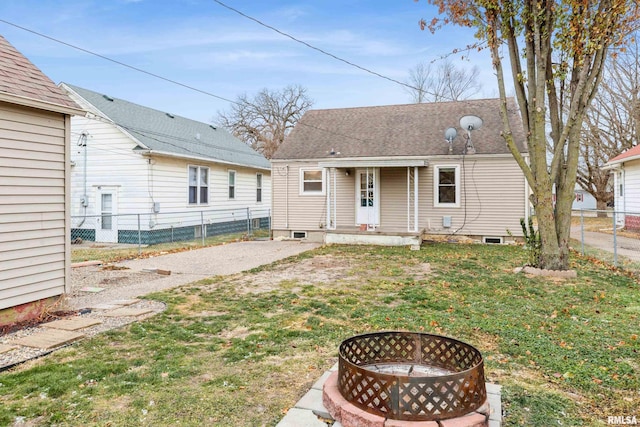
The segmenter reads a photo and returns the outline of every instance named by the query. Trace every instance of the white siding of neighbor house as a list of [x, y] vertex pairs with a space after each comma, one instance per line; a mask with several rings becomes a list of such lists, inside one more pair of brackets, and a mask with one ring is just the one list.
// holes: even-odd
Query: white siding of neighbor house
[[[72, 119], [72, 159], [75, 164], [72, 170], [72, 225], [77, 228], [85, 215], [87, 219], [80, 228], [89, 229], [96, 227], [98, 188], [116, 189], [117, 199], [118, 229], [137, 229], [137, 214], [141, 214], [141, 226], [143, 230], [163, 225], [189, 225], [182, 222], [185, 215], [168, 215], [174, 213], [194, 212], [194, 218], [197, 211], [219, 209], [259, 209], [267, 215], [271, 206], [270, 171], [222, 164], [204, 160], [191, 160], [172, 157], [154, 156], [150, 159], [134, 151], [137, 143], [115, 126], [104, 121], [80, 117]], [[188, 200], [188, 166], [209, 167], [209, 202], [205, 204], [189, 205]], [[84, 148], [77, 145], [81, 132], [87, 132], [87, 188], [88, 205], [85, 213], [81, 203], [84, 192]], [[236, 170], [236, 196], [234, 200], [228, 199], [228, 170]], [[256, 173], [263, 173], [262, 203], [256, 202]], [[153, 203], [159, 204], [159, 215], [153, 212]]]
[[624, 163], [624, 168], [622, 173], [623, 187], [623, 194], [620, 198], [619, 191], [619, 185], [616, 185], [616, 202], [615, 207], [616, 211], [623, 211], [636, 214], [640, 213], [640, 160], [632, 160]]
[[66, 290], [70, 259], [68, 240], [69, 225], [67, 209], [68, 199], [68, 173], [65, 166], [69, 160], [65, 142], [69, 129], [69, 116], [0, 102], [0, 309], [19, 305], [63, 294]]
[[[469, 155], [464, 162], [459, 158], [429, 159], [429, 167], [418, 167], [419, 201], [418, 223], [419, 229], [431, 234], [449, 234], [455, 232], [462, 235], [481, 236], [507, 236], [509, 232], [516, 236], [521, 236], [520, 218], [524, 218], [527, 211], [525, 178], [511, 156], [474, 157]], [[326, 195], [307, 196], [299, 195], [299, 175], [302, 168], [318, 166], [316, 162], [273, 162], [273, 229], [280, 231], [321, 231], [326, 225]], [[407, 232], [408, 215], [407, 198], [407, 167], [402, 167], [380, 168], [380, 229]], [[355, 172], [352, 168], [348, 176], [345, 169], [336, 169], [335, 174], [329, 171], [333, 191], [333, 177], [335, 176], [337, 189], [336, 228], [341, 229], [356, 226], [355, 208], [356, 204]], [[437, 165], [460, 165], [460, 207], [434, 207], [434, 172]], [[451, 216], [452, 224], [450, 228], [443, 227], [443, 216]]]

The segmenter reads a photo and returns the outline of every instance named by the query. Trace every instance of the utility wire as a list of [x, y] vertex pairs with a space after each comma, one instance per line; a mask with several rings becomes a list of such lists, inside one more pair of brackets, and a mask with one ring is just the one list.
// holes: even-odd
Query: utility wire
[[[193, 91], [225, 101], [237, 105], [242, 105], [241, 103], [192, 86], [128, 64], [53, 37], [0, 18], [0, 22], [77, 50], [144, 74], [148, 75]], [[217, 4], [280, 34], [332, 58], [371, 74], [414, 90], [425, 91], [418, 88], [368, 69], [334, 55], [288, 34], [274, 27], [268, 25], [240, 11], [229, 6], [218, 0], [213, 0]], [[299, 120], [296, 124], [318, 130], [329, 134], [363, 142], [372, 142], [367, 139], [363, 139], [349, 135], [307, 124]], [[127, 127], [112, 121], [114, 123], [126, 129]], [[458, 102], [466, 102], [466, 100], [462, 100]]]
[[424, 92], [424, 89], [420, 89], [398, 80], [384, 75], [337, 56], [320, 48], [316, 47], [285, 32], [278, 29], [244, 13], [243, 12], [228, 5], [219, 0], [212, 0], [221, 6], [242, 16], [254, 22], [279, 34], [305, 46], [346, 64], [361, 70], [365, 72], [387, 80], [410, 89]]
[[[242, 103], [197, 88], [145, 70], [114, 59], [108, 57], [78, 46], [72, 44], [36, 31], [5, 20], [0, 18], [0, 22], [55, 42], [72, 48], [133, 70], [188, 89], [209, 96], [237, 105], [242, 106]], [[298, 120], [297, 124], [304, 126], [313, 128], [330, 134], [364, 142], [369, 142], [371, 141], [329, 130], [299, 122]], [[110, 121], [114, 124], [126, 127], [121, 124]]]
[[1, 22], [50, 40], [83, 52], [100, 58], [122, 66], [148, 75], [185, 88], [228, 102], [234, 103], [236, 102], [212, 93], [177, 81], [142, 69], [125, 63], [108, 57], [72, 44], [63, 41], [30, 29], [2, 19], [0, 19]]

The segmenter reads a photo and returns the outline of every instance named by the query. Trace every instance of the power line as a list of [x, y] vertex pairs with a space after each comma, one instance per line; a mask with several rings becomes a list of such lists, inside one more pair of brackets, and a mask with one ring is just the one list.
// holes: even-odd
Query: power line
[[[159, 75], [114, 59], [108, 57], [89, 50], [33, 30], [0, 18], [0, 22], [4, 23], [11, 26], [66, 46], [97, 57], [111, 62], [116, 64], [133, 70], [185, 88], [237, 105], [242, 106], [240, 102], [228, 99], [223, 97], [168, 78]], [[364, 140], [350, 135], [346, 135], [333, 131], [302, 123], [298, 120], [297, 124], [313, 128], [330, 134], [364, 142], [368, 142], [368, 140]], [[113, 124], [122, 125], [117, 123], [113, 122]]]
[[[182, 87], [199, 93], [241, 106], [241, 103], [166, 77], [160, 75], [106, 56], [47, 35], [0, 18], [0, 22], [74, 49], [130, 69]], [[225, 4], [218, 0], [212, 0], [220, 5], [238, 14], [278, 33], [293, 40], [330, 57], [366, 72], [379, 77], [414, 90], [422, 90], [397, 80], [368, 69], [341, 58], [294, 37], [274, 27], [268, 25]], [[371, 142], [370, 140], [364, 139], [304, 123], [299, 120], [296, 125], [304, 126], [333, 135], [363, 142]], [[128, 130], [141, 134], [139, 130], [129, 129], [125, 126], [121, 124], [112, 122]], [[460, 102], [466, 102], [466, 100], [461, 100]]]
[[221, 6], [250, 20], [283, 36], [288, 38], [309, 48], [319, 52], [334, 59], [373, 75], [403, 86], [413, 90], [423, 91], [425, 90], [417, 88], [406, 83], [379, 73], [337, 56], [331, 53], [310, 44], [272, 26], [267, 24], [232, 7], [218, 0], [212, 0]]
[[0, 19], [1, 22], [39, 36], [64, 45], [83, 52], [100, 58], [133, 70], [143, 73], [162, 80], [215, 98], [232, 103], [236, 103], [236, 102], [218, 95], [212, 93], [177, 81], [142, 69], [125, 63], [108, 57], [89, 50], [63, 41], [16, 24], [2, 19]]

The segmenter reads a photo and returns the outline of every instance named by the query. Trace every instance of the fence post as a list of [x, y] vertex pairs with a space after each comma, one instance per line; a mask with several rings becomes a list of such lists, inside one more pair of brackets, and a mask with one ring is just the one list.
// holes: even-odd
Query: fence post
[[201, 237], [202, 245], [204, 248], [205, 244], [205, 233], [206, 233], [204, 221], [204, 211], [200, 211], [201, 217]]
[[271, 209], [268, 209], [268, 227], [269, 237], [272, 238], [271, 223]]
[[613, 246], [614, 262], [614, 266], [617, 267], [617, 229], [616, 212], [614, 208], [612, 217], [613, 219]]
[[581, 253], [584, 257], [585, 254], [584, 239], [584, 211], [582, 208], [581, 211]]
[[249, 218], [249, 208], [247, 208], [247, 236], [248, 238], [251, 234], [251, 220]]
[[138, 254], [140, 257], [141, 253], [141, 225], [140, 214], [137, 214], [138, 230]]

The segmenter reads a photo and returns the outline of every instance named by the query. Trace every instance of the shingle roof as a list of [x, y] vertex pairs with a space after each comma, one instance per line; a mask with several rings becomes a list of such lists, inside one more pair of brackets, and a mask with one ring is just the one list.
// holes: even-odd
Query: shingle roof
[[[501, 99], [485, 99], [448, 102], [318, 110], [307, 111], [275, 154], [272, 159], [305, 159], [379, 157], [402, 157], [448, 155], [449, 146], [444, 137], [446, 128], [455, 127], [458, 132], [453, 144], [453, 154], [461, 154], [465, 146], [467, 132], [461, 129], [459, 123], [460, 118], [467, 115], [475, 115], [483, 120], [482, 128], [472, 131], [472, 141], [477, 154], [505, 154], [510, 153], [501, 134], [503, 127], [499, 111]], [[526, 141], [519, 113], [513, 99], [509, 99], [508, 106], [512, 131], [520, 152], [526, 152]], [[340, 155], [329, 155], [332, 150]]]
[[620, 163], [626, 160], [630, 160], [633, 158], [640, 158], [640, 145], [636, 145], [636, 146], [629, 149], [615, 157], [611, 159], [607, 162], [609, 164]]
[[242, 166], [270, 169], [270, 162], [263, 156], [225, 130], [214, 126], [150, 108], [68, 84], [62, 83], [85, 100], [109, 119], [129, 133], [147, 148], [156, 151], [192, 157], [198, 157], [211, 159]]
[[0, 35], [0, 92], [33, 100], [76, 109], [80, 107], [60, 88], [4, 38]]

